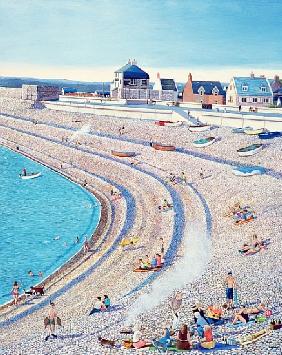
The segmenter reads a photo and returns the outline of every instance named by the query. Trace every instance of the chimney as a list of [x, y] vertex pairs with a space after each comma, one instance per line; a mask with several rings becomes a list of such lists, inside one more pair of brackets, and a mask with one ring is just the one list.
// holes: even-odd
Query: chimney
[[188, 78], [188, 82], [191, 82], [192, 84], [192, 75], [193, 74], [189, 73]]
[[252, 72], [251, 71], [250, 77], [253, 78], [255, 77], [254, 73]]
[[274, 76], [274, 81], [277, 82], [279, 82], [279, 76], [277, 75]]
[[157, 79], [160, 79], [160, 73], [158, 71], [157, 75]]

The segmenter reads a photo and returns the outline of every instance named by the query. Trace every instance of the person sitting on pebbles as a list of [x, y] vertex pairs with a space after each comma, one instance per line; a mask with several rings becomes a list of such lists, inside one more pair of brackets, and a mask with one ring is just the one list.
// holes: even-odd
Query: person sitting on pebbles
[[212, 329], [210, 325], [204, 325], [204, 336], [200, 343], [203, 348], [211, 349], [215, 347], [215, 342], [213, 338], [213, 336]]
[[148, 269], [148, 265], [144, 262], [142, 258], [139, 259], [138, 268], [142, 270], [147, 270]]
[[149, 340], [144, 338], [142, 334], [142, 329], [141, 325], [137, 324], [135, 324], [133, 328], [133, 344], [132, 344], [135, 349], [138, 349], [143, 348], [147, 346], [149, 346], [153, 343]]
[[104, 303], [103, 302], [101, 297], [97, 297], [96, 302], [95, 300], [94, 306], [89, 314], [90, 315], [95, 314], [93, 313], [98, 313], [102, 311], [106, 308]]

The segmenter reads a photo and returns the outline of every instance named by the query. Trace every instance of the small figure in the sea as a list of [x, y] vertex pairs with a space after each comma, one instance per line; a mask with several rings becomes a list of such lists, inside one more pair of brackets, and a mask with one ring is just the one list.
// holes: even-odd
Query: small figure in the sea
[[78, 244], [80, 241], [80, 239], [78, 235], [75, 240], [75, 244]]
[[26, 168], [23, 168], [22, 172], [22, 176], [26, 176], [27, 174]]
[[63, 245], [65, 248], [68, 247], [68, 243], [65, 241], [63, 244]]
[[19, 294], [19, 290], [20, 286], [16, 280], [13, 285], [12, 291], [11, 292], [14, 299], [14, 305], [17, 305], [18, 304]]
[[34, 276], [34, 273], [30, 270], [28, 273], [29, 276], [32, 277]]
[[55, 240], [59, 240], [60, 238], [60, 236], [56, 236], [52, 239]]
[[41, 279], [43, 277], [43, 273], [44, 272], [40, 271], [39, 270], [38, 275]]

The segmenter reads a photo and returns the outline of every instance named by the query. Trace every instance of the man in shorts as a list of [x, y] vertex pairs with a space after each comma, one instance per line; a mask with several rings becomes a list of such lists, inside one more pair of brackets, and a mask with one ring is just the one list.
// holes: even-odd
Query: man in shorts
[[228, 307], [228, 308], [232, 308], [233, 306], [234, 296], [234, 292], [236, 284], [235, 278], [233, 276], [231, 271], [229, 271], [227, 276], [225, 280], [226, 286], [226, 299]]

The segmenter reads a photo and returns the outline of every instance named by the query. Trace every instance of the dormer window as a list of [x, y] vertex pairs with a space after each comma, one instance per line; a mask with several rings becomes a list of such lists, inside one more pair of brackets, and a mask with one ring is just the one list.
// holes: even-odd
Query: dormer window
[[212, 90], [212, 94], [217, 96], [219, 92], [218, 88], [215, 86]]
[[198, 93], [202, 96], [204, 95], [205, 91], [203, 87], [202, 86], [198, 89]]
[[242, 91], [246, 92], [247, 90], [248, 92], [248, 85], [247, 84], [243, 84], [242, 87]]
[[266, 92], [266, 87], [265, 86], [261, 86], [260, 90], [261, 88], [261, 92]]

